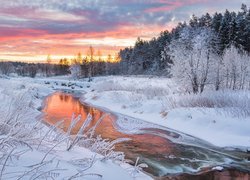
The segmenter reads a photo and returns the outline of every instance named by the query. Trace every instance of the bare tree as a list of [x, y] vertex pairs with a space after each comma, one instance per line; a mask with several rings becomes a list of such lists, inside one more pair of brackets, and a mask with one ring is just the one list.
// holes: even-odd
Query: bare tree
[[89, 74], [88, 75], [90, 79], [93, 75], [94, 74], [93, 69], [93, 64], [95, 59], [94, 58], [94, 48], [91, 46], [90, 46], [87, 55], [88, 53], [89, 67]]
[[48, 63], [45, 65], [45, 72], [46, 76], [50, 76], [51, 74], [51, 66], [52, 60], [50, 54], [47, 56], [46, 62]]

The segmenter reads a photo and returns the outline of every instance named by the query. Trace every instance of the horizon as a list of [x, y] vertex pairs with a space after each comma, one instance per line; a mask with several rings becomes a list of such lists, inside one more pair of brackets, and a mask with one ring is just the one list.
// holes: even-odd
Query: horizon
[[159, 35], [163, 31], [167, 30], [170, 31], [180, 22], [188, 21], [193, 14], [199, 16], [206, 13], [214, 14], [215, 12], [219, 12], [223, 13], [226, 9], [239, 11], [242, 3], [249, 5], [246, 0], [239, 1], [235, 0], [229, 2], [226, 0], [187, 0], [183, 1], [179, 0], [159, 0], [155, 1], [151, 0], [145, 1], [137, 0], [130, 0], [125, 2], [116, 0], [105, 1], [105, 2], [98, 0], [94, 2], [89, 0], [86, 1], [78, 0], [71, 1], [70, 3], [65, 0], [60, 1], [56, 0], [49, 2], [42, 0], [37, 0], [30, 2], [26, 0], [12, 0], [1, 3], [0, 11], [0, 43], [0, 61], [17, 61], [38, 63], [39, 62], [45, 62], [49, 53], [54, 61], [65, 57], [70, 59], [76, 56], [79, 52], [85, 57], [89, 46], [93, 46], [96, 52], [101, 51], [102, 56], [106, 56], [110, 53], [113, 57], [119, 50], [133, 45], [138, 37], [144, 40], [148, 40]]

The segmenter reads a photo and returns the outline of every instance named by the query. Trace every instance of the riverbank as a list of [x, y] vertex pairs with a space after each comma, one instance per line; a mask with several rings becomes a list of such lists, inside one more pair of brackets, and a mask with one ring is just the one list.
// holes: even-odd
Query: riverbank
[[250, 91], [225, 91], [213, 92], [207, 91], [200, 95], [195, 95], [185, 94], [181, 88], [170, 79], [154, 77], [133, 77], [112, 76], [108, 77], [99, 77], [87, 84], [86, 93], [83, 98], [84, 101], [94, 105], [107, 108], [115, 112], [120, 113], [146, 121], [164, 126], [202, 139], [217, 146], [224, 147], [232, 147], [246, 149], [250, 148], [250, 115], [249, 111], [250, 105]]
[[207, 90], [202, 94], [194, 95], [185, 93], [181, 87], [170, 79], [166, 78], [143, 76], [118, 76], [96, 77], [89, 83], [88, 79], [78, 80], [74, 80], [69, 76], [64, 77], [40, 78], [32, 79], [33, 83], [45, 86], [50, 89], [66, 89], [85, 92], [82, 100], [88, 103], [111, 110], [112, 112], [119, 113], [169, 128], [197, 137], [217, 146], [222, 147], [239, 148], [245, 150], [250, 148], [250, 91], [224, 91], [212, 92]]
[[[89, 83], [87, 79], [81, 80], [73, 80], [69, 77], [34, 78], [0, 78], [1, 106], [3, 112], [8, 112], [9, 105], [14, 105], [12, 110], [22, 107], [29, 107], [24, 111], [27, 113], [22, 120], [21, 127], [29, 125], [29, 129], [22, 129], [28, 133], [33, 129], [36, 121], [33, 120], [41, 113], [36, 109], [41, 109], [42, 100], [49, 94], [61, 89], [78, 91], [85, 94], [81, 97], [81, 101], [106, 109], [118, 114], [123, 114], [146, 122], [150, 122], [198, 137], [212, 144], [223, 147], [231, 147], [226, 149], [240, 148], [246, 150], [249, 146], [249, 118], [247, 109], [248, 103], [249, 92], [220, 92], [212, 95], [207, 92], [202, 95], [192, 95], [184, 94], [181, 88], [174, 84], [170, 79], [150, 77], [132, 77], [111, 76], [107, 77], [99, 77], [95, 78]], [[73, 149], [72, 152], [63, 153], [66, 145], [63, 143], [52, 150], [52, 154], [48, 156], [48, 160], [54, 159], [51, 164], [46, 165], [46, 169], [41, 172], [45, 173], [49, 169], [55, 170], [57, 174], [68, 177], [77, 171], [78, 167], [72, 164], [70, 159], [85, 158], [90, 161], [94, 154], [87, 149], [78, 147]], [[130, 166], [125, 163], [122, 168], [112, 162], [108, 162], [110, 168], [104, 168], [107, 164], [100, 161], [97, 164], [84, 173], [96, 173], [101, 172], [104, 179], [115, 179], [121, 175], [127, 179], [132, 178], [130, 175], [131, 171], [126, 170]], [[38, 164], [40, 159], [46, 155], [46, 149], [52, 148], [53, 143], [48, 143], [44, 141], [45, 145], [42, 149], [33, 148], [32, 153], [28, 153], [28, 156], [24, 155], [18, 166], [10, 170], [13, 172], [23, 168], [22, 163], [28, 162], [30, 164], [29, 158], [32, 157]], [[31, 140], [31, 144], [37, 144], [48, 130], [44, 125], [39, 126], [40, 130], [35, 133], [36, 141]], [[56, 162], [60, 162], [60, 167], [68, 167], [67, 174], [59, 172]], [[140, 173], [136, 175], [136, 179], [140, 179], [151, 178], [144, 174]], [[122, 125], [132, 130], [131, 125], [124, 121]], [[227, 107], [213, 107], [219, 104], [227, 105]], [[112, 174], [113, 169], [117, 169], [118, 173]], [[12, 99], [20, 99], [13, 104]], [[247, 108], [241, 108], [241, 104]], [[2, 120], [6, 116], [2, 115]], [[237, 108], [232, 110], [235, 106]]]
[[[0, 121], [1, 125], [0, 132], [1, 147], [0, 154], [2, 156], [1, 163], [1, 172], [0, 179], [19, 179], [40, 178], [69, 179], [75, 177], [87, 179], [104, 179], [108, 180], [113, 179], [151, 179], [150, 177], [140, 172], [134, 174], [134, 178], [131, 174], [134, 170], [133, 167], [125, 163], [116, 164], [110, 160], [102, 161], [103, 157], [87, 149], [77, 145], [69, 151], [66, 151], [67, 143], [64, 135], [57, 131], [53, 131], [42, 123], [36, 120], [39, 116], [41, 119], [41, 113], [39, 110], [43, 100], [49, 94], [54, 92], [58, 83], [61, 82], [68, 84], [68, 80], [58, 80], [42, 78], [31, 79], [29, 78], [14, 78], [2, 77], [0, 80], [0, 96], [1, 116]], [[57, 85], [50, 83], [55, 80]], [[60, 84], [61, 89], [64, 86]]]

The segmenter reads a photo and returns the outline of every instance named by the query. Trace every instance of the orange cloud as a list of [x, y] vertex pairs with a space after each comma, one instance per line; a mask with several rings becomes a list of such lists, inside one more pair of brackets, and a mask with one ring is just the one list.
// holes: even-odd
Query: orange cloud
[[[221, 9], [221, 4], [228, 7], [242, 4], [237, 0], [230, 0], [230, 2], [226, 0], [149, 0], [145, 1], [141, 0], [114, 0], [110, 1], [98, 0], [94, 1], [90, 0], [83, 1], [79, 0], [70, 1], [64, 0], [42, 1], [38, 0], [34, 1], [18, 0], [1, 1], [0, 12], [0, 59], [11, 60], [26, 59], [33, 59], [45, 60], [48, 53], [55, 57], [59, 58], [64, 56], [71, 57], [79, 52], [86, 54], [88, 48], [91, 44], [96, 49], [101, 50], [103, 55], [112, 54], [116, 53], [122, 48], [133, 45], [137, 38], [148, 39], [158, 35], [161, 31], [170, 30], [180, 21], [187, 20], [194, 12], [210, 9], [216, 10]], [[204, 8], [199, 10], [198, 6]]]
[[[35, 57], [40, 60], [46, 59], [46, 54], [50, 54], [55, 57], [71, 56], [80, 52], [85, 55], [90, 45], [91, 45], [97, 50], [101, 51], [103, 55], [111, 54], [113, 55], [123, 48], [129, 46], [133, 46], [136, 40], [139, 36], [145, 39], [149, 39], [153, 37], [158, 35], [159, 33], [167, 28], [172, 28], [170, 27], [163, 27], [158, 25], [142, 26], [135, 27], [131, 26], [121, 26], [116, 28], [111, 31], [99, 32], [80, 33], [64, 34], [47, 34], [46, 32], [29, 29], [23, 29], [17, 33], [12, 36], [12, 34], [2, 37], [0, 37], [0, 41], [2, 45], [0, 45], [0, 58], [1, 60], [1, 55], [5, 57], [15, 56], [16, 60], [20, 55], [15, 54], [15, 52], [23, 52], [24, 56], [30, 55]], [[6, 52], [11, 52], [10, 56], [6, 56]]]

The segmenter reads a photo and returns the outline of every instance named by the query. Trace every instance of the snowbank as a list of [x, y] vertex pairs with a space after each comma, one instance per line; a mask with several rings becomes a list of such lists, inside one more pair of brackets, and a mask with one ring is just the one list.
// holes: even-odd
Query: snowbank
[[[196, 95], [184, 94], [182, 89], [170, 79], [153, 77], [135, 77], [109, 76], [95, 78], [90, 83], [86, 80], [75, 81], [67, 77], [39, 78], [32, 79], [28, 78], [0, 78], [0, 102], [1, 110], [0, 123], [17, 115], [19, 111], [25, 112], [25, 116], [17, 116], [20, 120], [21, 124], [16, 124], [20, 131], [24, 131], [26, 136], [32, 129], [33, 135], [24, 141], [32, 145], [30, 148], [21, 143], [13, 152], [9, 148], [8, 150], [16, 155], [9, 162], [8, 158], [8, 154], [3, 155], [7, 160], [9, 166], [3, 170], [2, 177], [13, 179], [21, 176], [25, 173], [30, 172], [24, 177], [50, 176], [56, 179], [68, 178], [80, 172], [92, 161], [95, 154], [87, 149], [77, 146], [69, 152], [65, 151], [65, 143], [61, 143], [49, 152], [47, 156], [48, 149], [52, 148], [55, 144], [46, 142], [41, 148], [36, 148], [37, 144], [48, 130], [48, 127], [40, 124], [35, 129], [34, 127], [37, 122], [33, 120], [40, 115], [39, 109], [44, 97], [58, 89], [75, 90], [84, 94], [81, 100], [90, 104], [107, 109], [115, 113], [119, 113], [149, 122], [171, 128], [189, 134], [207, 141], [215, 145], [223, 147], [236, 147], [245, 148], [250, 147], [250, 115], [249, 111], [250, 101], [250, 91], [243, 92], [239, 91], [235, 92], [230, 91], [222, 92], [206, 92], [201, 95]], [[99, 179], [101, 174], [102, 179], [134, 179], [130, 174], [136, 169], [125, 163], [117, 165], [110, 161], [101, 162], [101, 156], [97, 155], [94, 165], [90, 168], [81, 173], [81, 177], [85, 179]], [[8, 127], [1, 124], [0, 133], [0, 140], [10, 140], [4, 133], [8, 132]], [[136, 179], [152, 179], [141, 172], [136, 174]], [[45, 160], [41, 165], [41, 160], [46, 156]], [[21, 156], [19, 152], [25, 152]]]
[[97, 154], [77, 145], [70, 151], [65, 151], [68, 143], [64, 139], [64, 135], [59, 135], [57, 131], [51, 131], [50, 128], [36, 120], [41, 114], [39, 110], [44, 97], [53, 92], [58, 88], [82, 90], [88, 86], [88, 83], [74, 82], [66, 77], [46, 79], [48, 78], [33, 79], [27, 78], [0, 78], [0, 114], [0, 160], [1, 164], [0, 167], [1, 171], [0, 175], [0, 179], [37, 179], [41, 178], [48, 179], [71, 179], [101, 179], [107, 180], [118, 179], [124, 180], [131, 179], [153, 179], [141, 172], [135, 173], [134, 167], [124, 162], [115, 163], [110, 160], [103, 160], [103, 156]]
[[108, 77], [100, 77], [94, 79], [83, 98], [84, 101], [94, 105], [107, 108], [114, 112], [121, 113], [127, 115], [170, 128], [189, 134], [207, 141], [215, 145], [223, 147], [250, 147], [250, 115], [249, 111], [250, 107], [250, 91], [236, 92], [231, 91], [221, 92], [206, 92], [203, 96], [197, 95], [184, 94], [181, 88], [170, 79], [153, 77], [132, 77], [110, 76]]

